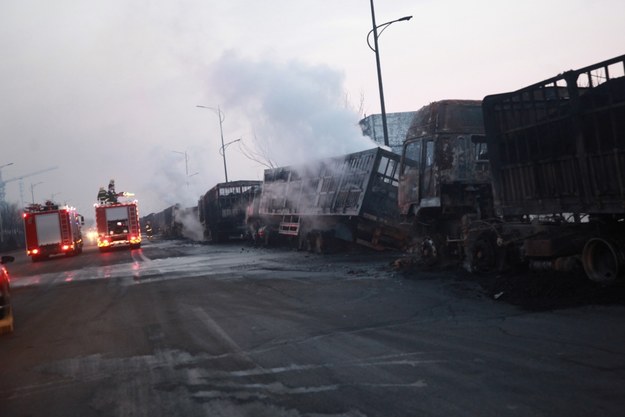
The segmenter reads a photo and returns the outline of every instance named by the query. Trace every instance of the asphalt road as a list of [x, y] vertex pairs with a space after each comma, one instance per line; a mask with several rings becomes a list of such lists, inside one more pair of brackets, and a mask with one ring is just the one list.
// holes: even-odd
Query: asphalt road
[[281, 249], [252, 248], [236, 244], [203, 246], [176, 242], [148, 242], [141, 250], [100, 253], [89, 247], [81, 256], [31, 263], [23, 254], [11, 265], [16, 332], [0, 337], [0, 416], [353, 416], [622, 416], [625, 409], [625, 307], [621, 305], [588, 305], [548, 311], [527, 311], [488, 296], [476, 282], [452, 271], [415, 273], [408, 279], [388, 266], [395, 255], [386, 253], [352, 253], [321, 256]]

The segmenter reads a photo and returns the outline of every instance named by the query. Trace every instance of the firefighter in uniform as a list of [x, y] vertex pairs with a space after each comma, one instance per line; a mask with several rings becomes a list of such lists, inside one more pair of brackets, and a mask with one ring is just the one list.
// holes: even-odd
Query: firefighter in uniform
[[104, 187], [100, 187], [100, 188], [97, 195], [97, 201], [100, 203], [106, 203], [108, 200], [108, 194]]
[[113, 203], [117, 203], [117, 195], [115, 191], [115, 184], [113, 179], [111, 179], [108, 186], [108, 198], [109, 202]]

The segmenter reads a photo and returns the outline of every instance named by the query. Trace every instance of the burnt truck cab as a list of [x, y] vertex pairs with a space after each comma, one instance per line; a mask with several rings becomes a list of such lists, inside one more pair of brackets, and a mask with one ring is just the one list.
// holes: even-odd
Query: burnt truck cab
[[400, 169], [398, 199], [399, 209], [403, 219], [413, 225], [414, 233], [421, 246], [422, 255], [433, 256], [440, 255], [441, 250], [449, 241], [461, 239], [461, 228], [467, 214], [473, 219], [492, 216], [492, 197], [491, 176], [484, 131], [481, 100], [442, 100], [426, 105], [416, 112], [404, 142]]

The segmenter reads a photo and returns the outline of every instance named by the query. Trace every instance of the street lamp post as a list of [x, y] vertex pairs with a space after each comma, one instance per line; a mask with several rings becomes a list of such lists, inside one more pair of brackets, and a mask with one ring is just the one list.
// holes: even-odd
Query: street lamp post
[[34, 193], [34, 187], [43, 183], [44, 182], [38, 182], [36, 183], [31, 183], [30, 190], [31, 188], [31, 194], [32, 204], [35, 204]]
[[184, 156], [185, 162], [185, 172], [186, 184], [187, 188], [189, 186], [189, 182], [188, 178], [190, 177], [198, 174], [198, 172], [192, 173], [194, 174], [189, 175], [188, 164], [189, 159], [187, 151], [185, 150], [184, 152], [176, 151], [172, 151], [172, 152], [180, 154]]
[[236, 142], [238, 142], [242, 139], [240, 138], [235, 140], [234, 140], [227, 143], [223, 144], [223, 138], [222, 141], [222, 146], [220, 149], [220, 154], [221, 154], [224, 161], [224, 166], [226, 182], [227, 184], [228, 180], [226, 168], [226, 160], [225, 151], [228, 146]]
[[[382, 80], [380, 59], [378, 45], [378, 38], [387, 27], [393, 23], [401, 21], [409, 21], [413, 16], [407, 16], [391, 21], [384, 23], [380, 25], [376, 25], [374, 6], [373, 0], [370, 0], [372, 21], [373, 29], [367, 34], [367, 42], [370, 49], [374, 52], [376, 57], [377, 73], [379, 90], [381, 111], [383, 128], [384, 142], [385, 146], [389, 146], [388, 131], [385, 105]], [[374, 38], [374, 47], [372, 47], [369, 38], [372, 33]], [[378, 28], [382, 28], [380, 32], [378, 34]]]
[[5, 167], [13, 165], [13, 162], [9, 163], [8, 163], [0, 166], [0, 170]]
[[188, 153], [187, 155], [186, 149], [184, 152], [176, 151], [172, 151], [172, 152], [180, 154], [184, 156], [185, 162], [185, 178], [187, 187], [189, 186], [188, 177]]
[[225, 180], [226, 184], [228, 182], [227, 167], [225, 152], [225, 149], [223, 133], [223, 122], [225, 119], [225, 114], [221, 111], [219, 106], [216, 108], [200, 105], [198, 105], [195, 107], [207, 109], [211, 110], [217, 114], [219, 119], [220, 132], [221, 142], [222, 155], [224, 168]]

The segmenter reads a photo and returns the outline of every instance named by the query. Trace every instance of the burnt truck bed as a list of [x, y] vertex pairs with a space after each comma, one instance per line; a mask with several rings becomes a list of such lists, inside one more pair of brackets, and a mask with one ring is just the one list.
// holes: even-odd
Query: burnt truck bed
[[399, 226], [399, 212], [397, 202], [399, 155], [379, 148], [321, 160], [304, 165], [283, 167], [265, 170], [263, 186], [258, 211], [261, 218], [278, 226], [279, 234], [305, 237], [309, 234], [329, 233], [337, 238], [377, 248], [396, 247], [401, 244], [402, 236]]
[[203, 227], [205, 240], [215, 242], [227, 241], [232, 238], [243, 238], [248, 232], [246, 221], [246, 211], [261, 188], [261, 182], [253, 180], [242, 180], [216, 184], [200, 198], [198, 204], [199, 220]]
[[625, 55], [577, 70], [573, 70], [514, 92], [487, 96], [483, 102], [484, 121], [496, 203], [501, 216], [515, 216], [530, 214], [572, 213], [601, 214], [625, 214]]

